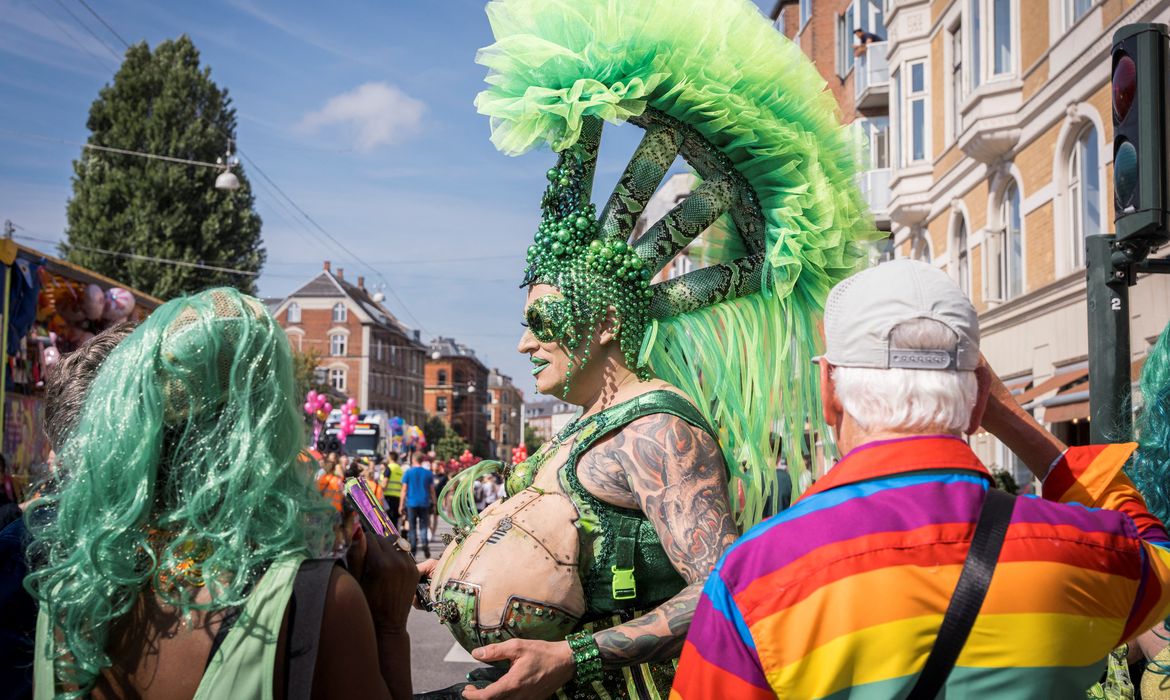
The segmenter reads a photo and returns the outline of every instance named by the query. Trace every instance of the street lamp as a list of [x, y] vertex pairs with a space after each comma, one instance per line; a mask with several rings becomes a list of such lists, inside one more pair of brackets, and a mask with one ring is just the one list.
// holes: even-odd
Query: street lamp
[[232, 144], [229, 140], [229, 146], [225, 156], [217, 159], [217, 165], [223, 166], [223, 171], [217, 177], [215, 183], [216, 189], [230, 191], [239, 190], [240, 184], [238, 177], [230, 170], [239, 164], [239, 158], [232, 153]]

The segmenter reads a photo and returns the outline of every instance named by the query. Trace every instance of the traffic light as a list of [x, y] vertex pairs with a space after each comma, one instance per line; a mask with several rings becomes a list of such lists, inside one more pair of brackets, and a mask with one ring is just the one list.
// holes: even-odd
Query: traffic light
[[1114, 145], [1114, 217], [1117, 240], [1139, 240], [1156, 247], [1170, 241], [1170, 184], [1167, 139], [1170, 134], [1170, 109], [1167, 104], [1168, 42], [1170, 34], [1164, 24], [1130, 24], [1122, 27], [1114, 34], [1112, 52], [1112, 86]]

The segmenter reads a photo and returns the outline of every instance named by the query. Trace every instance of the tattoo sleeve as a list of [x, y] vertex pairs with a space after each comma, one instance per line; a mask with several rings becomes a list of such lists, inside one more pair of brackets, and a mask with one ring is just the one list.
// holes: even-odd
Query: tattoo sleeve
[[596, 633], [595, 637], [606, 667], [620, 667], [675, 658], [680, 653], [705, 580], [724, 551], [738, 536], [730, 509], [725, 463], [717, 444], [708, 434], [677, 417], [666, 414], [656, 414], [636, 420], [585, 455], [593, 475], [622, 475], [637, 504], [651, 521], [672, 564], [689, 585], [668, 601], [637, 620]]

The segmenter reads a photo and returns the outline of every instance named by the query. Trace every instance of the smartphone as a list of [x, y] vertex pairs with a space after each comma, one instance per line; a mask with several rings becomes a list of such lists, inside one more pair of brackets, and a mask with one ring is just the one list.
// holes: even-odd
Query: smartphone
[[349, 478], [345, 483], [345, 492], [372, 531], [383, 537], [396, 537], [400, 536], [398, 531], [374, 496], [366, 480], [357, 478]]
[[[348, 478], [345, 484], [345, 492], [361, 516], [372, 531], [383, 537], [393, 537], [401, 540], [401, 535], [374, 496], [367, 481], [359, 478]], [[416, 601], [421, 609], [431, 612], [434, 608], [429, 596], [429, 581], [420, 581], [416, 588]]]

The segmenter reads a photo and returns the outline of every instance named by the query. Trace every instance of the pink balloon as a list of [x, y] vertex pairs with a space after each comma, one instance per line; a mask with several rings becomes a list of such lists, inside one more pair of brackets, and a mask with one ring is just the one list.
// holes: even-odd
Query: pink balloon
[[315, 404], [317, 400], [318, 396], [318, 392], [314, 390], [310, 390], [307, 394], [306, 399], [307, 403], [311, 404]]
[[59, 351], [56, 347], [50, 346], [45, 348], [43, 352], [44, 364], [47, 366], [51, 366], [60, 360], [61, 356]]
[[323, 410], [328, 413], [332, 411], [332, 406], [329, 402], [325, 402], [323, 406]]
[[312, 403], [305, 403], [303, 407], [305, 413], [310, 414], [315, 413], [315, 408]]

